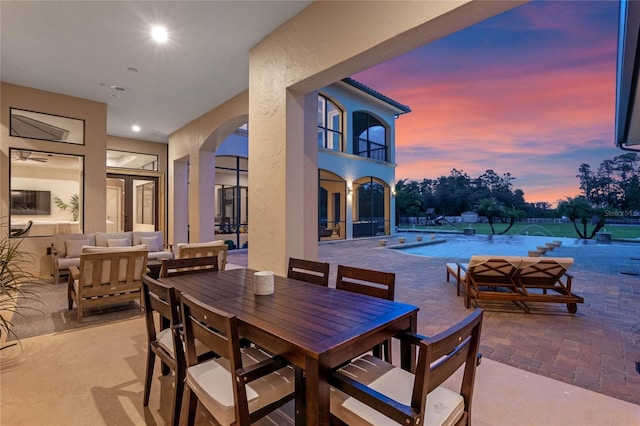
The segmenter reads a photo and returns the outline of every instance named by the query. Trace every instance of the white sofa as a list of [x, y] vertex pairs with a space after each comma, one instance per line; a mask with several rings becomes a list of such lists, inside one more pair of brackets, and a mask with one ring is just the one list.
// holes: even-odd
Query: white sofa
[[55, 234], [53, 246], [51, 251], [52, 261], [52, 274], [54, 283], [58, 283], [60, 276], [68, 274], [69, 266], [79, 267], [82, 248], [86, 246], [105, 247], [129, 247], [143, 244], [147, 246], [149, 260], [158, 260], [174, 257], [171, 245], [164, 244], [164, 233], [160, 231], [145, 232], [137, 231], [129, 231], [116, 233], [103, 233], [99, 232], [83, 234]]

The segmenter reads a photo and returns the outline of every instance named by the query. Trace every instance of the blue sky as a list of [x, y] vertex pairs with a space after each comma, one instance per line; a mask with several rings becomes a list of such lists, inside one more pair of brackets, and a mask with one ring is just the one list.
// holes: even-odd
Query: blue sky
[[396, 179], [438, 178], [456, 168], [475, 178], [489, 168], [500, 174], [509, 172], [515, 177], [514, 186], [523, 190], [528, 202], [546, 201], [551, 203], [579, 193], [578, 168], [583, 162], [596, 169], [603, 160], [622, 154], [614, 145], [616, 51], [617, 50], [618, 1], [534, 1], [357, 74], [353, 78], [412, 108], [412, 112], [396, 120]]

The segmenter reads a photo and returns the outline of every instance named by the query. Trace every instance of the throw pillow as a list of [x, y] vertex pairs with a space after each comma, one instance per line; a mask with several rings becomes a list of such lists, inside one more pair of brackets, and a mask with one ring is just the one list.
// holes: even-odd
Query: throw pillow
[[107, 247], [128, 247], [129, 243], [127, 238], [122, 238], [124, 239], [107, 239]]
[[157, 237], [153, 236], [154, 237], [140, 237], [140, 243], [147, 246], [147, 250], [150, 252], [157, 252], [161, 251], [161, 250], [159, 246]]
[[65, 240], [65, 244], [66, 258], [73, 258], [80, 257], [82, 252], [82, 247], [85, 246], [90, 245], [90, 239], [75, 239], [73, 240]]

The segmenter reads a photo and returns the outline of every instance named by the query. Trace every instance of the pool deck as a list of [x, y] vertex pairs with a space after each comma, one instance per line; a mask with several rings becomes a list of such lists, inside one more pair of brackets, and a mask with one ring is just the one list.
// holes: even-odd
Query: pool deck
[[[525, 313], [511, 303], [480, 303], [485, 312], [481, 343], [481, 352], [485, 358], [635, 404], [640, 405], [640, 375], [635, 370], [635, 362], [640, 355], [640, 344], [634, 347], [632, 327], [640, 322], [640, 259], [640, 244], [573, 246], [563, 245], [544, 256], [572, 257], [576, 260], [569, 272], [574, 276], [573, 291], [585, 299], [585, 304], [578, 304], [578, 312], [574, 316], [568, 313], [565, 305], [527, 303], [532, 313]], [[469, 253], [467, 258], [436, 258], [416, 256], [379, 246], [379, 240], [385, 238], [390, 246], [398, 243], [398, 236], [325, 242], [319, 244], [319, 259], [331, 263], [331, 287], [334, 283], [338, 264], [396, 272], [396, 300], [420, 306], [418, 325], [419, 334], [432, 335], [445, 329], [469, 314], [462, 297], [456, 297], [455, 283], [447, 283], [445, 278], [446, 262], [466, 262], [471, 255], [483, 253]], [[229, 253], [229, 262], [241, 265], [247, 265], [246, 250]], [[415, 241], [415, 235], [405, 235], [407, 243]]]

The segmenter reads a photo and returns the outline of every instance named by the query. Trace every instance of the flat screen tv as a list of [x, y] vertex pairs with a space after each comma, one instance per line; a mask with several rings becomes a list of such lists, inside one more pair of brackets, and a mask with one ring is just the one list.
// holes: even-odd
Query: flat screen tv
[[23, 190], [11, 190], [11, 215], [51, 215], [51, 191]]

